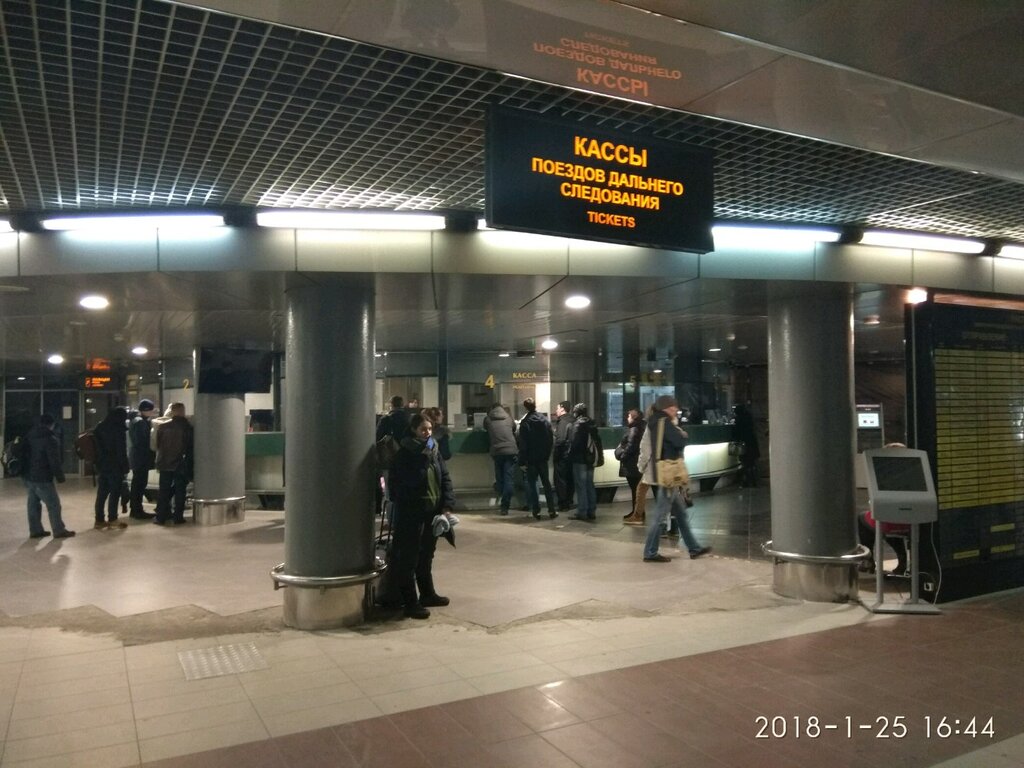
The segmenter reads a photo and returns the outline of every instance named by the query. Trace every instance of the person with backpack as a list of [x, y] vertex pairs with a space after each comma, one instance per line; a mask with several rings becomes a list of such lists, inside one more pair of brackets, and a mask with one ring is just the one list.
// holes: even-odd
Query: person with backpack
[[603, 465], [603, 448], [596, 424], [588, 415], [588, 408], [584, 403], [578, 403], [573, 408], [574, 419], [569, 430], [569, 458], [572, 464], [577, 504], [577, 511], [570, 519], [592, 522], [596, 521], [596, 488], [594, 484], [594, 468]]
[[22, 473], [22, 479], [27, 491], [27, 513], [30, 538], [41, 538], [50, 536], [51, 532], [44, 529], [41, 522], [42, 504], [46, 506], [53, 537], [57, 539], [74, 537], [76, 532], [66, 527], [62, 518], [60, 498], [54, 483], [62, 483], [66, 480], [63, 470], [60, 444], [54, 432], [55, 419], [51, 414], [42, 414], [36, 426], [31, 429], [25, 437], [26, 470]]
[[[123, 529], [127, 527], [127, 522], [118, 521], [118, 507], [120, 502], [122, 489], [129, 467], [127, 448], [127, 432], [126, 428], [127, 408], [119, 406], [111, 409], [93, 431], [96, 445], [95, 468], [97, 479], [97, 492], [94, 509], [95, 517], [94, 528], [98, 530]], [[104, 510], [106, 506], [106, 519], [104, 519]]]

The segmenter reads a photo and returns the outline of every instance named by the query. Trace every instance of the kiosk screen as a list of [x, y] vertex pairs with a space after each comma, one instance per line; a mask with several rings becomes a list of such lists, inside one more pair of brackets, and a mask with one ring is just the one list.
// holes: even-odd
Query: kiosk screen
[[926, 492], [928, 488], [926, 483], [922, 461], [917, 457], [895, 456], [875, 456], [871, 458], [878, 490], [883, 491], [895, 491]]

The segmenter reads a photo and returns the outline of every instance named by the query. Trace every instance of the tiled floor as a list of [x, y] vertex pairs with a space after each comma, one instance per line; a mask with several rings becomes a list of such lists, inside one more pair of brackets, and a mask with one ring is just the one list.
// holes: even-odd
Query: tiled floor
[[[624, 504], [602, 508], [598, 525], [464, 514], [456, 551], [445, 547], [437, 559], [437, 579], [454, 601], [426, 622], [388, 620], [351, 630], [300, 633], [280, 626], [280, 594], [272, 591], [266, 571], [283, 557], [281, 513], [251, 511], [245, 523], [225, 527], [164, 529], [134, 522], [125, 532], [89, 531], [91, 489], [82, 483], [63, 486], [67, 519], [80, 536], [60, 542], [26, 542], [21, 488], [7, 480], [0, 488], [0, 637], [0, 732], [3, 738], [2, 766], [407, 766], [580, 766], [1021, 765], [1024, 761], [1024, 702], [1017, 677], [1024, 671], [1024, 594], [1012, 593], [944, 607], [942, 616], [874, 616], [858, 605], [822, 605], [782, 599], [770, 591], [770, 567], [755, 555], [766, 524], [767, 493], [728, 491], [700, 497], [693, 518], [699, 536], [726, 556], [652, 566], [639, 562], [640, 531], [620, 525]], [[262, 668], [187, 680], [178, 652], [251, 646]], [[981, 733], [991, 717], [994, 736]], [[964, 734], [972, 717], [977, 735]]]

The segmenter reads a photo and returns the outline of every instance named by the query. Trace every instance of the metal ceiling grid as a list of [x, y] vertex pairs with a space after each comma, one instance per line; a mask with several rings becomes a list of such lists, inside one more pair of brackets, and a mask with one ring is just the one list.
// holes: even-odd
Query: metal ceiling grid
[[483, 209], [484, 127], [487, 106], [494, 101], [628, 131], [641, 131], [715, 152], [717, 218], [880, 226], [1024, 240], [1024, 185], [714, 119], [523, 80], [482, 69], [153, 0], [3, 0], [0, 17], [0, 211], [232, 204], [314, 208]]

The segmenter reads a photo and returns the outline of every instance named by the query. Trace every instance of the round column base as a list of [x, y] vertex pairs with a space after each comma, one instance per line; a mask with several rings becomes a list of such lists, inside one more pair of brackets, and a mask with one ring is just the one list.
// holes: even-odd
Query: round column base
[[827, 602], [842, 603], [858, 599], [859, 591], [858, 569], [861, 562], [871, 558], [871, 552], [867, 547], [858, 544], [851, 553], [837, 556], [823, 555], [808, 555], [776, 550], [771, 540], [761, 546], [764, 553], [774, 559], [773, 588], [776, 593], [782, 596], [814, 602]]
[[364, 601], [367, 584], [354, 584], [349, 586], [324, 589], [291, 587], [284, 590], [284, 622], [287, 627], [303, 630], [319, 630], [346, 627], [361, 624], [364, 620]]
[[858, 569], [857, 564], [840, 564], [830, 565], [781, 561], [775, 561], [773, 572], [773, 590], [781, 596], [813, 602], [824, 602], [843, 603], [858, 599], [859, 588]]
[[193, 520], [198, 525], [222, 525], [230, 523], [243, 522], [245, 518], [245, 504], [246, 496], [242, 496], [213, 499], [193, 499]]

